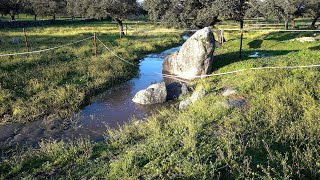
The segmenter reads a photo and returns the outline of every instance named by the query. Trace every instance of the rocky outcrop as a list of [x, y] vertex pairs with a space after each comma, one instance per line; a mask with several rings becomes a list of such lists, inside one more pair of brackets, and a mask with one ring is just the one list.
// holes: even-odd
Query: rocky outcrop
[[295, 41], [302, 42], [302, 43], [305, 42], [312, 42], [316, 41], [316, 39], [312, 37], [300, 37], [302, 38], [298, 38], [294, 39]]
[[193, 80], [198, 76], [205, 75], [210, 73], [212, 69], [214, 48], [215, 48], [215, 41], [214, 36], [212, 32], [209, 28], [205, 28], [198, 31], [192, 36], [184, 43], [179, 51], [167, 57], [163, 64], [163, 71], [166, 73], [177, 75], [185, 79]]
[[172, 100], [177, 99], [181, 96], [188, 94], [188, 88], [186, 83], [182, 82], [173, 82], [175, 83], [171, 83], [166, 86], [167, 92], [167, 100]]
[[225, 89], [221, 96], [228, 97], [228, 99], [222, 102], [218, 102], [217, 104], [219, 104], [226, 108], [230, 109], [235, 108], [243, 108], [247, 105], [246, 103], [246, 99], [240, 95], [238, 95], [238, 91], [237, 90], [232, 88]]
[[164, 82], [162, 83], [154, 84], [148, 87], [147, 89], [139, 91], [132, 100], [133, 100], [134, 103], [146, 105], [151, 104], [155, 104], [162, 103], [166, 102], [167, 96], [166, 86]]
[[190, 105], [190, 104], [195, 102], [197, 101], [206, 95], [206, 92], [203, 90], [197, 90], [199, 91], [195, 91], [191, 96], [191, 97], [184, 100], [180, 102], [179, 107], [180, 110], [184, 109]]
[[222, 94], [222, 96], [226, 97], [229, 96], [237, 94], [237, 90], [233, 89], [229, 88], [231, 89], [226, 89]]

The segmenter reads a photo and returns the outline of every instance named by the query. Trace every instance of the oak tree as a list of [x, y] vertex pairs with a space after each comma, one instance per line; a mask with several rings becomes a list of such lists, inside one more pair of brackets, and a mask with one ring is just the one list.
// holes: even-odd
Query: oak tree
[[313, 19], [311, 26], [315, 27], [317, 21], [320, 17], [320, 1], [318, 0], [306, 0], [306, 7], [307, 11], [306, 9], [308, 15], [310, 15]]

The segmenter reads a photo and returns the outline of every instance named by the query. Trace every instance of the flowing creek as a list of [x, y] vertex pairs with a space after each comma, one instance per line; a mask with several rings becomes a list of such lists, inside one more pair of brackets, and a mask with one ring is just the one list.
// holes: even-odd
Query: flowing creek
[[[116, 128], [128, 122], [134, 118], [144, 118], [146, 117], [155, 110], [162, 106], [166, 106], [166, 104], [152, 105], [138, 105], [132, 102], [132, 99], [136, 93], [154, 83], [161, 82], [164, 80], [162, 76], [154, 73], [162, 73], [162, 64], [165, 57], [174, 52], [180, 49], [180, 47], [176, 47], [167, 50], [159, 54], [150, 54], [140, 61], [139, 76], [129, 81], [111, 88], [92, 99], [90, 104], [77, 114], [73, 119], [72, 127], [63, 123], [63, 121], [56, 121], [48, 122], [43, 120], [32, 122], [25, 124], [13, 124], [0, 126], [0, 144], [6, 144], [35, 145], [42, 140], [57, 140], [84, 137], [90, 137], [92, 140], [97, 141], [102, 140], [108, 127], [112, 128]], [[186, 35], [182, 39], [187, 40]]]

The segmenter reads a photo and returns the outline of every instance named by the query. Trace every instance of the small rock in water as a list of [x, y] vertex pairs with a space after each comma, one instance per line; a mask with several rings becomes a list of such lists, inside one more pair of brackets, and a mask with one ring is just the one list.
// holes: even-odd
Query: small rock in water
[[237, 94], [237, 90], [233, 89], [226, 89], [222, 94], [222, 96], [226, 97], [229, 96]]
[[132, 100], [134, 102], [138, 104], [142, 104], [144, 105], [151, 104], [155, 104], [162, 103], [166, 102], [167, 97], [167, 93], [166, 86], [164, 82], [160, 83], [154, 84], [148, 87], [147, 89], [139, 91]]

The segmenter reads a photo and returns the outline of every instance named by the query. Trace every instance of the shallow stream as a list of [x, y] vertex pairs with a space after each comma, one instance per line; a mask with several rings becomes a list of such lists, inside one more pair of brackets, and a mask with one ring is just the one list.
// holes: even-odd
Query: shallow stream
[[[77, 114], [73, 119], [72, 127], [68, 124], [64, 124], [63, 121], [56, 121], [52, 122], [42, 121], [31, 122], [26, 124], [16, 124], [0, 126], [0, 144], [36, 145], [40, 140], [56, 140], [83, 137], [90, 137], [92, 140], [97, 141], [102, 139], [106, 131], [107, 127], [116, 128], [128, 122], [134, 117], [142, 119], [146, 117], [155, 110], [167, 104], [157, 105], [149, 105], [145, 106], [136, 104], [132, 102], [132, 99], [137, 92], [148, 87], [151, 84], [163, 81], [162, 72], [162, 63], [166, 56], [178, 50], [181, 47], [176, 47], [167, 50], [159, 54], [150, 54], [140, 61], [139, 76], [129, 81], [111, 88], [92, 99], [90, 104]], [[187, 36], [184, 36], [183, 40], [187, 40]]]

